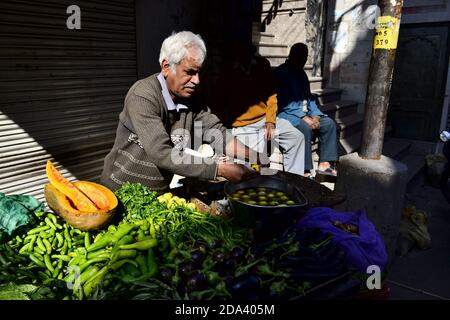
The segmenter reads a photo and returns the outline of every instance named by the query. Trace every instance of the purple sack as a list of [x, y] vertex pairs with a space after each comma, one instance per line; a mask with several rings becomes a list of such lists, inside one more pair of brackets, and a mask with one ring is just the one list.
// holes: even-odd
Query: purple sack
[[[366, 273], [368, 265], [376, 265], [383, 271], [388, 261], [388, 257], [384, 243], [374, 226], [368, 219], [363, 209], [355, 212], [337, 212], [332, 209], [324, 207], [310, 208], [304, 217], [297, 222], [296, 228], [318, 228], [323, 232], [331, 234], [335, 243], [344, 251], [348, 254], [348, 261], [350, 265], [356, 268], [362, 273]], [[352, 224], [358, 227], [359, 231], [359, 235], [355, 235], [340, 228], [334, 225], [333, 222], [348, 223]]]

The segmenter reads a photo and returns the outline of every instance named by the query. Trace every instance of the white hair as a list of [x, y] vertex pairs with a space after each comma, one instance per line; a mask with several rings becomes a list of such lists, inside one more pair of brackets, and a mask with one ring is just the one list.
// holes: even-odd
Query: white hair
[[176, 65], [180, 63], [183, 59], [187, 57], [189, 53], [189, 49], [193, 48], [197, 49], [198, 56], [197, 57], [197, 63], [202, 64], [206, 56], [206, 46], [201, 36], [197, 34], [197, 35], [189, 31], [182, 31], [177, 33], [173, 33], [163, 41], [160, 52], [159, 60], [160, 66], [163, 60], [167, 60], [173, 73], [175, 73], [175, 69]]

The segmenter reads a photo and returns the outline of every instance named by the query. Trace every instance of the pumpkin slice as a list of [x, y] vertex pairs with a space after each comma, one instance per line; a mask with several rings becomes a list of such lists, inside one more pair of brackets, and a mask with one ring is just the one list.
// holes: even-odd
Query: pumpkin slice
[[116, 207], [118, 202], [115, 196], [112, 191], [102, 185], [93, 182], [85, 181], [78, 181], [73, 184], [82, 192], [98, 207], [100, 211], [106, 212]]
[[88, 213], [92, 212], [96, 212], [98, 209], [92, 201], [84, 194], [73, 184], [62, 176], [60, 172], [57, 170], [50, 160], [47, 160], [46, 169], [47, 176], [51, 184], [58, 190], [65, 195], [70, 199], [77, 210]]
[[112, 191], [103, 186], [99, 185], [101, 190], [105, 192], [104, 194], [108, 200], [109, 206], [106, 213], [99, 210], [90, 213], [82, 212], [74, 208], [73, 204], [66, 195], [61, 192], [53, 185], [49, 183], [45, 185], [44, 192], [48, 206], [68, 223], [74, 227], [84, 231], [100, 229], [109, 223], [114, 216], [118, 202], [117, 198]]

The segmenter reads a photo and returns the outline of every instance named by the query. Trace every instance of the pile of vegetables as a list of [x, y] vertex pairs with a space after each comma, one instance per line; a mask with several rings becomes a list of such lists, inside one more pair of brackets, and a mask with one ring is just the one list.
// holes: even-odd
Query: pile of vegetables
[[[115, 193], [120, 202], [121, 214], [106, 229], [83, 231], [72, 226], [62, 218], [50, 212], [36, 212], [37, 225], [0, 246], [0, 282], [9, 284], [3, 290], [16, 297], [47, 299], [223, 299], [238, 298], [253, 299], [276, 298], [283, 299], [301, 296], [310, 285], [306, 276], [309, 270], [298, 271], [301, 259], [297, 255], [309, 252], [311, 256], [307, 262], [311, 265], [325, 263], [314, 252], [330, 245], [329, 237], [319, 238], [309, 242], [292, 232], [272, 242], [258, 245], [251, 245], [249, 231], [233, 225], [233, 221], [199, 212], [184, 199], [168, 193], [159, 195], [140, 184], [125, 183]], [[334, 272], [341, 272], [344, 266], [341, 261]], [[331, 254], [327, 257], [338, 257]]]

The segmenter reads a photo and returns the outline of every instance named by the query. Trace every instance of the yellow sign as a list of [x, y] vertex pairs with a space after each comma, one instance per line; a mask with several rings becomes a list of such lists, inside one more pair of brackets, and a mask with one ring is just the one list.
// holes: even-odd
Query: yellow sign
[[397, 47], [399, 31], [400, 23], [399, 19], [389, 16], [380, 16], [378, 19], [377, 26], [375, 30], [374, 49], [396, 49]]

